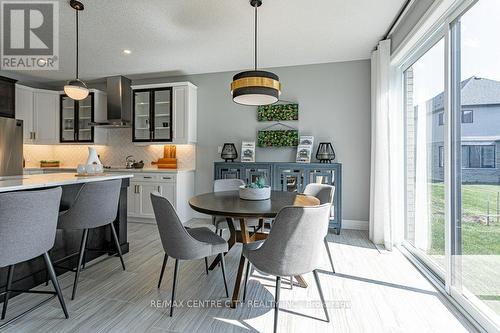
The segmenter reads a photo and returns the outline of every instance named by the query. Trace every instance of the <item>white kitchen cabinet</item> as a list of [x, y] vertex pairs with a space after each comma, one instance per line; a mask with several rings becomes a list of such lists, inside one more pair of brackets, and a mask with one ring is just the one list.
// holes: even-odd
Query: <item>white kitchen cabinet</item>
[[184, 223], [190, 220], [193, 216], [193, 212], [189, 206], [188, 201], [194, 194], [194, 171], [171, 172], [161, 172], [153, 173], [135, 172], [132, 170], [129, 172], [134, 174], [134, 178], [131, 179], [128, 191], [128, 219], [132, 222], [156, 223], [150, 197], [151, 193], [158, 192], [169, 200], [175, 208], [182, 222]]
[[33, 100], [34, 108], [34, 112], [33, 116], [34, 122], [34, 143], [41, 144], [54, 144], [59, 142], [58, 139], [59, 94], [57, 92], [45, 91], [35, 91]]
[[[166, 83], [143, 85], [138, 85], [132, 86], [132, 90], [141, 90], [141, 91], [165, 88], [172, 88], [172, 139], [163, 141], [166, 143], [181, 144], [192, 144], [197, 142], [197, 87], [189, 82], [178, 82], [176, 83]], [[146, 134], [145, 139], [138, 140], [135, 137], [135, 141], [140, 141], [144, 144], [148, 144], [150, 142], [158, 143], [159, 142]], [[136, 127], [144, 127], [144, 123], [140, 126], [136, 124]]]
[[24, 143], [33, 144], [58, 144], [58, 138], [59, 94], [55, 91], [36, 89], [19, 85], [16, 85], [16, 119], [23, 119], [23, 133]]
[[15, 109], [16, 119], [20, 119], [23, 120], [23, 139], [24, 143], [32, 143], [33, 133], [33, 124], [34, 122], [33, 117], [34, 107], [33, 103], [34, 95], [33, 93], [34, 89], [16, 84], [15, 91]]

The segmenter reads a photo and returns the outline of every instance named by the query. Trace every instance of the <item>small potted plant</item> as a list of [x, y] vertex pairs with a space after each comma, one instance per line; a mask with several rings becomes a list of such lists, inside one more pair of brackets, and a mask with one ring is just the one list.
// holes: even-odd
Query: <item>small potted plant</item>
[[262, 178], [258, 178], [256, 182], [255, 182], [240, 186], [239, 191], [239, 195], [240, 199], [247, 200], [265, 200], [270, 199], [271, 193], [271, 188], [265, 184], [265, 180]]

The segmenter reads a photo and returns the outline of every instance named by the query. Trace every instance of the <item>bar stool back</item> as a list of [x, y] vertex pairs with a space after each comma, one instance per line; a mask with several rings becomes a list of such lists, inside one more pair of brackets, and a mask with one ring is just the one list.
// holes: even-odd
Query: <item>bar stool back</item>
[[75, 271], [75, 276], [72, 295], [72, 299], [75, 298], [80, 271], [84, 260], [85, 250], [91, 250], [86, 248], [89, 230], [95, 228], [107, 225], [110, 226], [112, 237], [116, 246], [118, 254], [120, 258], [123, 270], [125, 270], [125, 266], [122, 255], [121, 249], [113, 222], [116, 218], [118, 210], [118, 205], [120, 193], [121, 179], [97, 182], [85, 183], [81, 188], [72, 206], [66, 211], [60, 213], [57, 228], [65, 230], [83, 230], [82, 240], [80, 246], [79, 257], [78, 264]]
[[[67, 310], [48, 252], [53, 246], [55, 241], [58, 213], [62, 190], [59, 188], [37, 191], [12, 192], [0, 194], [0, 267], [8, 267], [8, 273], [6, 290], [0, 294], [5, 295], [2, 312], [1, 319], [5, 319], [10, 292], [27, 292], [57, 295], [66, 318], [68, 318]], [[12, 289], [14, 269], [16, 264], [35, 258], [43, 255], [48, 272], [54, 286], [55, 292], [19, 290]], [[4, 326], [35, 308], [33, 308], [4, 323], [0, 327]], [[47, 301], [37, 304], [36, 308]]]

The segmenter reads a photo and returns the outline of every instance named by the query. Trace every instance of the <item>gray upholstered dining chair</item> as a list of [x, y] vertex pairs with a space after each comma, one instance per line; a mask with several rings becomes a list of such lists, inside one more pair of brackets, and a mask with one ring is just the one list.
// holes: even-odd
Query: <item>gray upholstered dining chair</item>
[[[14, 292], [39, 293], [57, 295], [65, 316], [69, 318], [63, 296], [51, 261], [48, 252], [53, 246], [55, 242], [57, 220], [62, 190], [59, 187], [47, 190], [14, 192], [0, 194], [0, 267], [8, 267], [8, 272], [6, 290], [0, 294], [5, 295], [1, 317], [3, 321], [5, 318], [10, 294]], [[14, 270], [16, 264], [38, 257], [43, 256], [55, 292], [47, 291], [36, 291], [12, 289]], [[32, 310], [31, 308], [0, 326], [4, 326], [23, 315]]]
[[[80, 246], [78, 264], [75, 270], [71, 269], [75, 274], [72, 295], [72, 300], [75, 298], [80, 272], [84, 262], [85, 252], [92, 249], [86, 249], [86, 245], [88, 241], [89, 229], [109, 225], [112, 237], [116, 247], [117, 253], [120, 259], [123, 270], [125, 270], [125, 266], [120, 245], [118, 239], [113, 223], [117, 216], [121, 184], [122, 180], [118, 179], [99, 182], [92, 182], [83, 184], [78, 193], [75, 200], [69, 209], [60, 213], [57, 228], [64, 230], [83, 230], [82, 240]], [[68, 259], [64, 257], [63, 261]]]
[[[328, 203], [333, 204], [333, 200], [335, 192], [335, 187], [331, 185], [325, 184], [309, 183], [305, 188], [303, 193], [304, 195], [313, 196], [320, 200], [320, 204]], [[328, 256], [333, 273], [335, 273], [334, 265], [326, 236], [324, 239], [324, 243]], [[328, 226], [330, 214], [328, 218], [325, 222]]]
[[170, 316], [173, 316], [173, 310], [179, 266], [179, 260], [191, 260], [204, 258], [214, 255], [218, 255], [220, 259], [222, 274], [226, 295], [229, 296], [225, 274], [224, 253], [228, 251], [228, 244], [223, 238], [213, 232], [208, 228], [203, 227], [186, 229], [183, 225], [171, 203], [164, 197], [156, 193], [151, 193], [151, 200], [161, 240], [165, 253], [158, 284], [158, 288], [160, 288], [163, 275], [167, 263], [168, 257], [175, 258], [175, 263], [170, 310]]
[[[238, 191], [240, 186], [245, 185], [244, 181], [240, 179], [218, 179], [214, 181], [213, 188], [213, 192], [232, 191]], [[216, 229], [216, 233], [219, 233], [220, 236], [222, 236], [222, 230], [228, 228], [227, 222], [227, 218], [223, 216], [213, 216], [212, 221]], [[246, 225], [254, 228], [254, 232], [259, 225], [259, 219], [246, 219]]]
[[295, 276], [313, 272], [327, 322], [329, 318], [317, 270], [321, 251], [321, 242], [328, 233], [328, 225], [323, 222], [330, 216], [330, 204], [326, 203], [318, 206], [304, 207], [293, 206], [285, 207], [278, 213], [274, 221], [273, 226], [266, 240], [243, 244], [243, 255], [249, 261], [246, 269], [244, 291], [244, 301], [245, 299], [249, 272], [252, 264], [259, 271], [276, 276], [274, 331], [276, 333], [278, 320], [281, 277], [286, 276]]

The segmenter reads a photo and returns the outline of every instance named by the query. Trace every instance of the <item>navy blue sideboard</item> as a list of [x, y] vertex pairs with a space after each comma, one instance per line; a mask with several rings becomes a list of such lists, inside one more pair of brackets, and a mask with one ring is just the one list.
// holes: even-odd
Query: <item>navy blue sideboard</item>
[[334, 228], [338, 235], [341, 229], [342, 213], [342, 165], [339, 163], [333, 163], [329, 164], [319, 163], [304, 164], [300, 163], [262, 162], [247, 163], [237, 162], [214, 162], [214, 179], [241, 179], [247, 183], [253, 182], [260, 178], [264, 178], [267, 184], [271, 185], [273, 190], [296, 192], [301, 193], [307, 184], [312, 183], [321, 183], [335, 185], [335, 191], [332, 216], [330, 222], [330, 228]]

